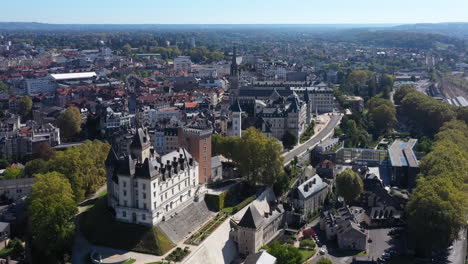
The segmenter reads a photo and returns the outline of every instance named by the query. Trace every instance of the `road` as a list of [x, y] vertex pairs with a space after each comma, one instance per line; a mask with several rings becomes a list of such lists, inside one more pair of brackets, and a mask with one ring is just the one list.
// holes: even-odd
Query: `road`
[[455, 240], [453, 247], [450, 251], [448, 258], [448, 263], [453, 264], [464, 264], [465, 262], [465, 258], [467, 246], [466, 234], [467, 236], [466, 230], [465, 230], [459, 234], [459, 239]]
[[284, 162], [285, 164], [289, 163], [296, 155], [299, 158], [303, 155], [310, 149], [316, 145], [323, 139], [331, 132], [334, 130], [334, 129], [338, 124], [341, 119], [341, 114], [334, 114], [330, 116], [330, 120], [327, 125], [327, 126], [322, 129], [321, 131], [316, 134], [304, 144], [284, 154]]

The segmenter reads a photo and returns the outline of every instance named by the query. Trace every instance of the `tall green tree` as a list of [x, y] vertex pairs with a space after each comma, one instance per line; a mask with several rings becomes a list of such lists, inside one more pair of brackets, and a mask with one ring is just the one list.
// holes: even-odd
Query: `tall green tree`
[[396, 109], [390, 100], [375, 97], [368, 101], [369, 117], [370, 121], [374, 126], [377, 132], [389, 132], [393, 126], [397, 123], [396, 113]]
[[267, 248], [267, 252], [277, 258], [277, 264], [300, 264], [305, 260], [303, 260], [298, 248], [297, 248], [292, 245], [281, 245], [278, 241], [274, 241], [269, 248], [268, 246]]
[[24, 96], [20, 98], [19, 103], [19, 114], [24, 118], [31, 114], [32, 107], [33, 103], [30, 97], [28, 96]]
[[336, 186], [338, 195], [344, 198], [346, 202], [350, 202], [356, 200], [359, 196], [363, 190], [363, 181], [357, 173], [350, 169], [346, 169], [346, 170], [337, 175], [336, 182]]
[[458, 237], [458, 233], [466, 226], [466, 194], [457, 189], [451, 181], [446, 177], [428, 179], [422, 178], [418, 180], [417, 187], [413, 192], [409, 201], [406, 207], [406, 211], [408, 216], [408, 226], [420, 255], [430, 256], [431, 249], [438, 248], [445, 248], [449, 245], [451, 241]]
[[64, 113], [61, 114], [58, 118], [57, 123], [58, 121], [58, 126], [62, 135], [64, 139], [68, 140], [72, 139], [75, 135], [81, 131], [81, 115], [80, 110], [76, 107], [71, 106], [67, 108]]
[[34, 252], [42, 256], [46, 259], [51, 259], [49, 263], [60, 262], [63, 258], [64, 253], [68, 251], [72, 243], [75, 229], [74, 224], [74, 217], [77, 212], [77, 207], [70, 184], [62, 174], [55, 172], [36, 175], [37, 181], [32, 187], [32, 191], [29, 197], [28, 210], [31, 222], [31, 229]]
[[216, 154], [221, 154], [227, 158], [232, 160], [237, 166], [242, 177], [243, 177], [253, 184], [263, 184], [272, 186], [281, 172], [282, 172], [283, 158], [281, 154], [283, 148], [281, 143], [276, 138], [269, 138], [259, 130], [252, 127], [243, 132], [242, 138], [236, 137], [224, 137], [217, 135], [212, 136], [213, 149]]
[[293, 147], [297, 144], [298, 139], [296, 135], [291, 132], [292, 131], [287, 130], [284, 134], [282, 138], [282, 141], [285, 148], [289, 149]]

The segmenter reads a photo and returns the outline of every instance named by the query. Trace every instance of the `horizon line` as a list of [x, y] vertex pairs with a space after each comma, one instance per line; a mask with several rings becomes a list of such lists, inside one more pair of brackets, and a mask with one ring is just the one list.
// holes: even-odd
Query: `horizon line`
[[383, 22], [349, 23], [221, 23], [217, 24], [213, 23], [51, 23], [47, 22], [27, 21], [0, 21], [0, 23], [30, 23], [52, 25], [299, 25], [303, 26], [312, 25], [406, 25], [429, 24], [457, 24], [464, 23], [468, 24], [468, 21], [457, 21], [435, 22]]

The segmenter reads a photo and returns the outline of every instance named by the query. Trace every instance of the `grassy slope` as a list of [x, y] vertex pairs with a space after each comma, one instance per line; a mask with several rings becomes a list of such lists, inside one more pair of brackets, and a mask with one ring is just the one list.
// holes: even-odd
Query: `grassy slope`
[[156, 227], [148, 227], [132, 224], [119, 222], [115, 221], [113, 216], [107, 207], [107, 196], [102, 196], [96, 202], [94, 207], [84, 213], [80, 219], [80, 228], [82, 232], [89, 241], [94, 244], [115, 248], [158, 255], [163, 255], [174, 247], [173, 243], [169, 240], [165, 234]]

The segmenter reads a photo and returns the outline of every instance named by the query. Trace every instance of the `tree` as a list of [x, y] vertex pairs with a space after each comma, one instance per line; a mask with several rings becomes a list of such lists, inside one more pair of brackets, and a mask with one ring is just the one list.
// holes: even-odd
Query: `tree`
[[10, 256], [16, 260], [24, 258], [23, 257], [25, 252], [24, 249], [23, 243], [20, 239], [16, 238], [15, 238], [11, 240], [10, 240], [8, 244], [7, 248], [11, 249], [11, 251]]
[[0, 92], [8, 93], [9, 91], [9, 86], [3, 82], [0, 81]]
[[284, 192], [288, 190], [290, 181], [288, 175], [284, 172], [282, 172], [276, 179], [276, 180], [273, 186], [273, 189], [277, 197], [281, 196]]
[[330, 259], [324, 257], [320, 258], [317, 262], [317, 264], [333, 264], [333, 263]]
[[48, 172], [48, 168], [47, 167], [48, 165], [46, 161], [42, 159], [35, 159], [26, 163], [25, 167], [23, 171], [24, 177], [33, 177], [34, 174], [40, 174]]
[[58, 126], [62, 135], [65, 139], [69, 140], [75, 135], [81, 131], [81, 116], [80, 112], [78, 108], [72, 106], [67, 108], [66, 111], [59, 116], [57, 122], [58, 122]]
[[132, 48], [128, 43], [126, 44], [122, 47], [122, 51], [124, 56], [130, 56], [132, 53]]
[[87, 194], [95, 192], [99, 187], [103, 185], [106, 179], [105, 161], [110, 149], [110, 145], [97, 140], [93, 141], [86, 141], [85, 144], [75, 147], [71, 147], [64, 151], [59, 151], [48, 161], [47, 166], [49, 171], [55, 171], [64, 175], [69, 180], [76, 201], [82, 201]]
[[351, 169], [346, 169], [346, 170], [337, 175], [336, 181], [337, 193], [344, 198], [346, 202], [350, 202], [356, 200], [359, 196], [363, 190], [363, 182], [359, 175]]
[[262, 184], [271, 186], [276, 182], [278, 177], [282, 171], [283, 159], [281, 153], [283, 148], [281, 143], [276, 138], [269, 138], [259, 130], [252, 127], [244, 131], [242, 138], [236, 137], [223, 137], [218, 135], [214, 135], [212, 141], [215, 154], [221, 154], [235, 163], [239, 169], [240, 175], [253, 184]]
[[283, 160], [281, 153], [283, 148], [280, 142], [275, 138], [269, 138], [260, 131], [252, 127], [244, 132], [238, 146], [236, 158], [240, 174], [253, 184], [262, 184], [272, 186], [276, 178], [282, 170]]
[[394, 99], [395, 104], [400, 104], [402, 100], [408, 93], [416, 91], [411, 85], [409, 85], [405, 84], [396, 89], [393, 97]]
[[377, 131], [381, 131], [386, 132], [390, 131], [392, 128], [397, 122], [396, 114], [396, 110], [389, 100], [390, 104], [382, 104], [377, 106], [370, 109], [369, 110], [369, 116], [370, 120], [375, 127]]
[[46, 161], [49, 160], [55, 153], [55, 149], [50, 146], [48, 142], [43, 142], [39, 144], [38, 144], [33, 147], [33, 154], [38, 155], [36, 156]]
[[30, 114], [31, 112], [33, 103], [30, 97], [28, 96], [23, 96], [19, 101], [19, 114], [24, 118]]
[[37, 181], [32, 187], [32, 191], [29, 197], [28, 210], [31, 222], [31, 229], [33, 246], [36, 253], [55, 260], [63, 259], [63, 254], [68, 251], [72, 243], [74, 234], [74, 217], [77, 212], [77, 207], [70, 184], [64, 176], [65, 175], [55, 172], [44, 174], [40, 174], [36, 175]]
[[23, 169], [19, 168], [15, 166], [11, 166], [13, 167], [8, 167], [4, 172], [4, 179], [15, 179], [20, 178], [21, 174], [22, 176]]
[[466, 219], [466, 194], [456, 188], [454, 184], [446, 177], [438, 177], [430, 179], [420, 178], [418, 181], [417, 186], [413, 192], [409, 201], [406, 207], [406, 211], [408, 216], [408, 224], [409, 230], [415, 240], [419, 253], [425, 256], [429, 256], [432, 249], [437, 248], [445, 248], [457, 237], [460, 230], [465, 227]]
[[277, 258], [277, 264], [301, 264], [303, 260], [299, 250], [292, 245], [281, 245], [278, 241], [274, 241], [271, 245], [270, 247], [267, 247], [267, 251], [272, 255]]
[[284, 134], [282, 138], [282, 140], [283, 144], [286, 149], [289, 149], [293, 147], [297, 144], [297, 140], [298, 140], [296, 135], [291, 132], [292, 131], [287, 130]]

